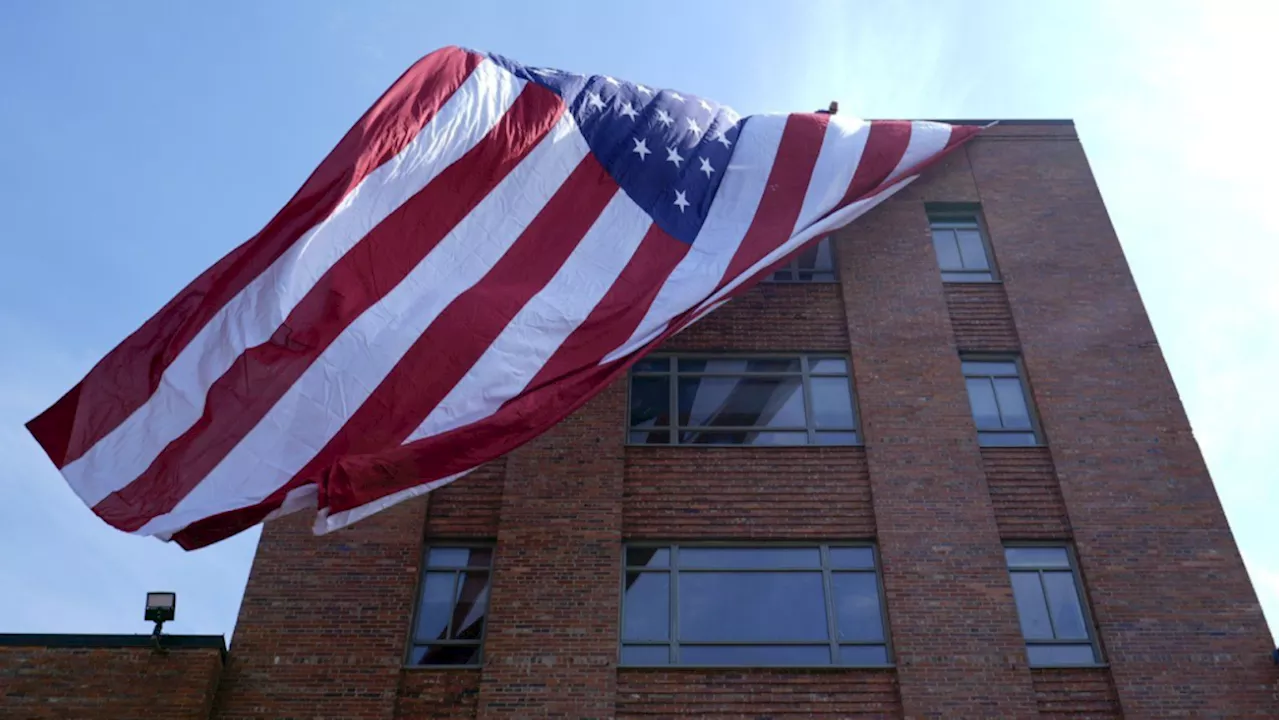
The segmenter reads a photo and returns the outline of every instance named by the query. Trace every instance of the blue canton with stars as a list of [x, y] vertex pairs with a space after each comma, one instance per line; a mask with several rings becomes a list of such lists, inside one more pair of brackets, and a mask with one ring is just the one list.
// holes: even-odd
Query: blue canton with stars
[[491, 53], [489, 59], [518, 77], [550, 89], [562, 98], [597, 160], [637, 205], [646, 211], [663, 231], [686, 243], [693, 243], [701, 228], [726, 169], [743, 120], [731, 109], [692, 95], [630, 83], [607, 76], [585, 76], [552, 69], [528, 67]]

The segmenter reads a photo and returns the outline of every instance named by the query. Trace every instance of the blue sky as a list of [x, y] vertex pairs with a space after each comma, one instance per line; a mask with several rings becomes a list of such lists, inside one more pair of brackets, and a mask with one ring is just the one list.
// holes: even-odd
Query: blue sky
[[0, 632], [146, 632], [141, 608], [145, 590], [177, 590], [180, 604], [172, 633], [231, 633], [258, 536], [257, 530], [195, 553], [110, 530], [79, 503], [22, 427], [200, 271], [262, 227], [373, 100], [416, 58], [447, 43], [498, 52], [520, 60], [699, 93], [747, 113], [817, 109], [837, 98], [842, 112], [867, 117], [944, 118], [1074, 118], [1273, 631], [1277, 628], [1280, 347], [1280, 215], [1273, 211], [1277, 144], [1256, 137], [1270, 120], [1280, 10], [1224, 3], [1112, 2], [722, 2], [354, 3], [314, 0], [264, 3], [0, 2], [0, 338], [0, 588]]

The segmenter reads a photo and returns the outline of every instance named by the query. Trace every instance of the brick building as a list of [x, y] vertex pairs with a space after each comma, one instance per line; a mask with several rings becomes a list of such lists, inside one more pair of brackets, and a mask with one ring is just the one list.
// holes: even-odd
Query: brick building
[[1009, 122], [991, 129], [884, 205], [679, 336], [547, 435], [454, 484], [326, 537], [314, 537], [302, 515], [271, 523], [264, 530], [212, 711], [215, 718], [850, 717], [1276, 717], [1277, 691], [1272, 639], [1071, 122]]

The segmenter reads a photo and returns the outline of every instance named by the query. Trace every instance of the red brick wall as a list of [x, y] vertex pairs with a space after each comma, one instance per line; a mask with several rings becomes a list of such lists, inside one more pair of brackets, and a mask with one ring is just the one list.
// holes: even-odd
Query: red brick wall
[[467, 668], [435, 669], [416, 668], [405, 670], [402, 674], [396, 705], [395, 718], [399, 720], [469, 720], [476, 717], [481, 673], [479, 669]]
[[958, 350], [962, 352], [1018, 352], [1019, 344], [1010, 309], [1002, 284], [974, 283], [968, 284], [948, 283], [944, 285], [947, 305]]
[[163, 655], [146, 648], [126, 647], [110, 648], [26, 647], [0, 646], [0, 718], [30, 720], [81, 720], [87, 718], [106, 720], [145, 718], [160, 720], [203, 720], [208, 717], [222, 667], [222, 652], [217, 649], [174, 649]]
[[982, 448], [982, 457], [997, 524], [1002, 538], [1008, 540], [1062, 540], [1070, 537], [1070, 529], [1065, 508], [1048, 448], [1035, 447], [1031, 448]]
[[902, 712], [892, 670], [860, 671], [839, 670], [723, 670], [691, 669], [687, 670], [628, 669], [618, 672], [617, 719], [622, 720], [659, 717], [693, 717], [717, 720], [775, 718], [901, 718]]
[[624, 484], [623, 529], [628, 539], [687, 539], [712, 538], [871, 539], [876, 535], [865, 449], [858, 447], [802, 448], [741, 448], [631, 447], [627, 449]]
[[1080, 144], [1066, 130], [1010, 128], [969, 148], [973, 174], [981, 188], [983, 208], [1023, 349], [1024, 360], [1056, 468], [1082, 567], [1123, 712], [1130, 717], [1274, 717], [1277, 711], [1276, 670], [1270, 655], [1273, 642]]
[[219, 694], [217, 717], [224, 720], [269, 717], [389, 718], [393, 715], [413, 612], [422, 546], [426, 499], [419, 498], [395, 506], [344, 530], [317, 537], [311, 533], [311, 513], [300, 513], [266, 524], [242, 602], [226, 673]]
[[1035, 700], [992, 505], [987, 489], [950, 320], [922, 203], [951, 199], [918, 193], [910, 187], [861, 219], [856, 230], [842, 233], [838, 244], [855, 378], [863, 422], [887, 605], [904, 710], [908, 716], [969, 717], [1023, 717], [1035, 714]]
[[1034, 669], [1032, 675], [1040, 717], [1044, 720], [1111, 720], [1123, 717], [1111, 680], [1109, 671], [1105, 668], [1075, 668], [1071, 669]]
[[465, 482], [455, 481], [429, 494], [426, 532], [429, 537], [446, 537], [481, 539], [491, 539], [496, 536], [500, 515], [503, 491], [506, 475], [506, 458], [481, 466], [465, 477]]
[[728, 349], [741, 352], [773, 352], [822, 351], [848, 353], [848, 346], [843, 306], [840, 297], [840, 285], [833, 283], [809, 284], [761, 283], [666, 342], [662, 349], [666, 351], [722, 351]]
[[480, 718], [606, 717], [613, 714], [616, 671], [620, 583], [625, 382], [615, 383], [563, 423], [508, 457], [496, 553], [479, 704]]

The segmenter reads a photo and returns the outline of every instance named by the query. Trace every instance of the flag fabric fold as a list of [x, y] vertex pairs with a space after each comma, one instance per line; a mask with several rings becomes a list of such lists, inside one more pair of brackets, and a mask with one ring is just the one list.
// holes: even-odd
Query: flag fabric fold
[[870, 121], [824, 113], [742, 116], [708, 99], [615, 79], [526, 66], [502, 57], [452, 47], [433, 52], [414, 65], [373, 105], [262, 231], [206, 270], [27, 426], [81, 500], [113, 527], [201, 548], [280, 514], [314, 508], [317, 532], [327, 532], [452, 481], [532, 439], [581, 406], [648, 351], [760, 280], [799, 250], [878, 205], [980, 129], [932, 122]]

